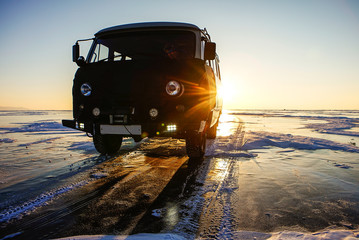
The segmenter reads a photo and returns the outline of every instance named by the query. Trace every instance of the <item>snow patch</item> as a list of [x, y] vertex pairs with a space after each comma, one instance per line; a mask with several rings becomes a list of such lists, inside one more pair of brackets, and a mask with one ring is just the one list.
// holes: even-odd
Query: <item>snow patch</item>
[[24, 146], [26, 147], [32, 145], [43, 143], [51, 143], [55, 140], [62, 138], [60, 137], [55, 137], [53, 138], [45, 139], [29, 143], [23, 144], [19, 144], [18, 147], [24, 147]]
[[46, 205], [47, 205], [47, 203], [60, 195], [65, 193], [76, 188], [78, 188], [87, 184], [89, 182], [85, 181], [79, 181], [81, 182], [70, 184], [72, 185], [65, 186], [42, 194], [34, 199], [17, 206], [11, 206], [7, 209], [3, 210], [0, 214], [0, 223], [9, 221], [12, 219], [19, 218], [23, 215], [32, 211], [39, 207]]
[[110, 175], [108, 173], [100, 172], [96, 173], [94, 173], [89, 176], [92, 178], [99, 179], [108, 177]]
[[[318, 120], [325, 121], [325, 123], [310, 123], [305, 125], [305, 129], [306, 128], [312, 129], [320, 133], [342, 135], [359, 137], [359, 132], [355, 131], [347, 131], [353, 128], [358, 127], [359, 122], [359, 118], [354, 118], [343, 116], [338, 116], [346, 113], [344, 113], [333, 111], [324, 112], [326, 111], [315, 111], [311, 114], [307, 115], [299, 115], [300, 111], [291, 112], [293, 113], [293, 115], [289, 115], [290, 112], [286, 111], [283, 112], [279, 111], [275, 112], [271, 111], [265, 111], [263, 112], [233, 112], [228, 114], [234, 115], [255, 116], [272, 117], [293, 118], [297, 118], [311, 120]], [[347, 111], [347, 113], [355, 114], [353, 116], [357, 116], [359, 112], [357, 111]], [[323, 114], [327, 114], [327, 116], [318, 116], [318, 114]]]
[[267, 238], [271, 240], [288, 239], [309, 239], [313, 240], [326, 239], [350, 239], [359, 238], [359, 231], [334, 230], [330, 230], [326, 231], [313, 233], [305, 233], [297, 232], [285, 231], [276, 233], [272, 233], [270, 238]]
[[17, 124], [21, 124], [21, 126], [17, 127], [12, 127], [0, 128], [0, 131], [6, 131], [6, 133], [25, 132], [55, 132], [60, 133], [58, 132], [65, 133], [75, 133], [72, 129], [62, 126], [62, 124], [58, 122], [50, 120], [45, 120], [47, 121], [38, 121], [31, 123], [15, 123]]
[[96, 152], [96, 150], [94, 146], [92, 141], [88, 141], [84, 142], [78, 142], [72, 143], [70, 147], [66, 148], [69, 150], [76, 151], [81, 151], [90, 152], [88, 153]]
[[286, 134], [267, 132], [262, 131], [258, 132], [253, 132], [251, 131], [246, 134], [246, 142], [242, 148], [244, 150], [263, 149], [269, 147], [290, 148], [302, 150], [311, 150], [326, 149], [343, 151], [348, 152], [352, 152], [359, 153], [359, 148], [351, 144], [343, 144], [328, 140], [316, 138]]
[[16, 141], [16, 140], [8, 138], [2, 138], [4, 139], [0, 139], [0, 143], [12, 143]]
[[48, 112], [40, 111], [20, 111], [14, 110], [10, 110], [8, 111], [0, 111], [0, 116], [27, 116], [44, 115], [49, 115], [49, 113]]
[[252, 158], [257, 156], [257, 154], [253, 153], [246, 152], [242, 151], [235, 150], [231, 151], [226, 151], [218, 149], [213, 153], [211, 155], [207, 154], [209, 155], [206, 154], [206, 156], [218, 157], [225, 158]]
[[357, 123], [359, 122], [357, 119], [343, 118], [327, 118], [329, 119], [325, 119], [327, 123], [316, 123], [306, 124], [305, 127], [308, 128], [313, 129], [318, 132], [321, 133], [331, 134], [342, 135], [357, 137], [359, 137], [359, 132], [351, 131], [347, 131], [352, 128], [357, 127]]
[[345, 169], [353, 168], [351, 166], [344, 164], [334, 163], [334, 166], [337, 167]]

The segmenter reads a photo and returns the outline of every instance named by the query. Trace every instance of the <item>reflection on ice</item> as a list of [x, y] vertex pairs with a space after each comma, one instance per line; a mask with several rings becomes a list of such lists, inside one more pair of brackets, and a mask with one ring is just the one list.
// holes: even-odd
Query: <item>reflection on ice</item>
[[228, 111], [223, 111], [223, 112], [219, 120], [219, 123], [217, 131], [217, 136], [221, 136], [224, 137], [229, 136], [233, 134], [233, 130], [235, 130], [238, 126], [239, 119], [235, 116], [228, 113], [226, 112]]

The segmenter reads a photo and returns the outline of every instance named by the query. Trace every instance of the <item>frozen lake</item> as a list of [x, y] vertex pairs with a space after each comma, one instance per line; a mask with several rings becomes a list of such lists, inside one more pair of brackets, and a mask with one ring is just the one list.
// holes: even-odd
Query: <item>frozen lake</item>
[[[330, 228], [351, 231], [359, 228], [359, 111], [304, 111], [282, 110], [228, 110], [223, 113], [217, 134], [217, 139], [208, 141], [206, 154], [203, 162], [197, 170], [190, 195], [179, 193], [182, 197], [174, 204], [172, 199], [155, 202], [153, 214], [143, 218], [146, 226], [136, 228], [134, 233], [153, 232], [152, 225], [162, 233], [171, 233], [187, 238], [232, 238], [254, 236], [264, 239], [281, 231], [314, 232]], [[95, 179], [108, 176], [109, 172], [103, 171], [94, 175], [93, 170], [105, 163], [115, 159], [99, 155], [92, 144], [92, 140], [83, 133], [61, 126], [61, 119], [72, 119], [72, 111], [0, 111], [0, 224], [3, 229], [9, 224], [35, 212], [68, 193], [86, 187]], [[145, 149], [155, 149], [165, 145], [177, 156], [184, 156], [183, 141], [145, 140], [136, 144], [129, 138], [124, 140], [121, 154], [130, 153], [127, 157], [128, 161], [146, 153]], [[188, 180], [178, 182], [185, 186]], [[147, 164], [138, 160], [138, 165]]]

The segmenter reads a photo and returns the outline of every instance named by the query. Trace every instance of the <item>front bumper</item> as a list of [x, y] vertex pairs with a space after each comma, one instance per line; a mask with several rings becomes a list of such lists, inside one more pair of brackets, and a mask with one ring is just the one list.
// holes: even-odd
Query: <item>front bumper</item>
[[62, 120], [62, 125], [67, 127], [93, 134], [97, 133], [106, 134], [112, 134], [131, 137], [140, 136], [141, 138], [157, 136], [169, 137], [180, 138], [184, 138], [188, 130], [198, 130], [202, 124], [200, 122], [196, 123], [176, 123], [170, 122], [154, 123], [154, 122], [139, 124], [105, 124], [90, 122], [81, 122], [74, 120]]

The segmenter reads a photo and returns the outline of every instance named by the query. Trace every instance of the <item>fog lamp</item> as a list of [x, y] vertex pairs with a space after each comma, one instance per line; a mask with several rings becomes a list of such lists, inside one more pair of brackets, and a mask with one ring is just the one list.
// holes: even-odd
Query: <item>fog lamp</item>
[[170, 132], [175, 132], [177, 129], [176, 125], [172, 124], [174, 125], [167, 125], [167, 131]]
[[95, 107], [92, 111], [92, 114], [96, 117], [100, 115], [100, 109], [96, 107], [96, 109]]
[[159, 112], [158, 111], [156, 108], [151, 108], [149, 111], [149, 115], [153, 118], [157, 117]]

